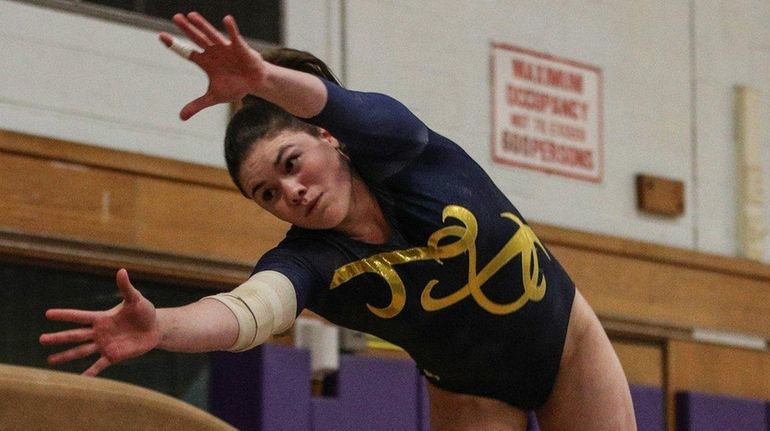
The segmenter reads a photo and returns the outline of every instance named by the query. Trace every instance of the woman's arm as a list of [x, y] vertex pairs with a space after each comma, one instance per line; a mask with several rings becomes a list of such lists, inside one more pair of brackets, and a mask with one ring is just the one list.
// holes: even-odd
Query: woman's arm
[[290, 328], [296, 316], [297, 304], [294, 287], [287, 277], [275, 271], [260, 271], [231, 292], [210, 296], [191, 304], [179, 307], [158, 309], [131, 285], [126, 269], [120, 269], [115, 277], [124, 301], [111, 309], [103, 311], [91, 311], [67, 309], [52, 309], [45, 312], [48, 319], [85, 325], [80, 328], [40, 335], [40, 344], [55, 345], [77, 343], [81, 344], [48, 357], [49, 364], [59, 364], [97, 354], [99, 358], [83, 374], [96, 375], [112, 364], [142, 355], [156, 348], [178, 352], [199, 353], [219, 350], [242, 351], [252, 348], [264, 342], [272, 335], [284, 332]]
[[55, 365], [95, 355], [100, 357], [82, 374], [95, 376], [112, 364], [142, 355], [155, 348], [184, 352], [203, 352], [227, 349], [234, 344], [239, 332], [239, 325], [233, 313], [223, 304], [217, 301], [204, 300], [178, 308], [158, 309], [137, 290], [131, 284], [126, 270], [120, 269], [116, 277], [118, 287], [123, 297], [123, 302], [109, 310], [93, 311], [66, 309], [51, 309], [46, 312], [46, 317], [51, 320], [68, 322], [83, 325], [79, 328], [41, 335], [40, 343], [44, 345], [56, 345], [78, 343], [79, 345], [49, 356], [48, 362]]
[[180, 307], [157, 309], [157, 317], [160, 330], [160, 340], [157, 347], [161, 349], [176, 352], [198, 353], [222, 350], [226, 350], [234, 345], [239, 333], [239, 324], [231, 310], [224, 304], [218, 301], [207, 300], [205, 299]]
[[263, 60], [261, 55], [247, 44], [240, 34], [233, 16], [227, 16], [223, 20], [228, 36], [223, 35], [198, 13], [193, 12], [186, 15], [178, 14], [173, 17], [173, 22], [197, 45], [198, 49], [178, 49], [181, 43], [167, 33], [160, 33], [160, 40], [168, 47], [173, 49], [200, 67], [208, 75], [209, 85], [205, 94], [187, 104], [180, 113], [181, 119], [186, 120], [205, 108], [216, 104], [237, 101], [248, 94], [252, 94], [276, 104], [295, 116], [302, 118], [310, 118], [321, 112], [326, 102], [326, 88], [318, 77], [302, 72], [273, 65]]

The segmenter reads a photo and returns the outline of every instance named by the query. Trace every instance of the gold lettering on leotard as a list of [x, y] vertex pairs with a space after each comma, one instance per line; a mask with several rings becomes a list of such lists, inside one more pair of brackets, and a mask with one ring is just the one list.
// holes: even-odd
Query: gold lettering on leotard
[[[518, 227], [516, 232], [496, 255], [481, 271], [477, 272], [476, 240], [478, 229], [476, 218], [468, 209], [454, 205], [448, 205], [443, 211], [442, 222], [451, 217], [461, 222], [463, 226], [455, 225], [443, 227], [432, 234], [427, 241], [427, 246], [376, 254], [340, 267], [334, 273], [330, 289], [336, 288], [353, 278], [365, 273], [372, 273], [381, 276], [391, 289], [391, 304], [381, 308], [367, 304], [368, 309], [374, 314], [382, 318], [393, 318], [401, 312], [406, 302], [406, 291], [402, 280], [393, 266], [416, 261], [435, 260], [441, 264], [441, 260], [458, 256], [464, 253], [468, 253], [468, 283], [453, 293], [441, 298], [435, 298], [430, 294], [439, 281], [434, 279], [427, 284], [421, 295], [421, 305], [427, 311], [436, 311], [450, 306], [470, 296], [486, 311], [493, 314], [509, 314], [517, 311], [529, 301], [539, 301], [544, 297], [546, 289], [546, 279], [540, 272], [536, 244], [545, 251], [544, 247], [529, 226], [525, 225], [521, 219], [511, 213], [502, 213], [501, 217], [512, 220]], [[521, 253], [522, 258], [522, 280], [524, 291], [520, 297], [510, 303], [502, 304], [492, 301], [483, 293], [482, 286], [509, 261]], [[457, 238], [452, 242], [440, 244], [444, 239]]]

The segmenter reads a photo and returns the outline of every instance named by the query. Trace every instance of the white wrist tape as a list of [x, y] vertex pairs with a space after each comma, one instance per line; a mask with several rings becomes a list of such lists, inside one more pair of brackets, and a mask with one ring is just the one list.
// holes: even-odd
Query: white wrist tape
[[192, 53], [197, 51], [193, 45], [178, 39], [172, 36], [172, 44], [168, 48], [176, 53], [182, 57], [188, 60]]
[[255, 274], [247, 281], [229, 293], [223, 293], [206, 297], [206, 299], [214, 299], [220, 301], [232, 311], [239, 323], [239, 334], [235, 344], [226, 350], [234, 352], [245, 351], [265, 342], [272, 335], [283, 333], [291, 327], [296, 317], [296, 293], [291, 281], [284, 275], [275, 271], [262, 271]]

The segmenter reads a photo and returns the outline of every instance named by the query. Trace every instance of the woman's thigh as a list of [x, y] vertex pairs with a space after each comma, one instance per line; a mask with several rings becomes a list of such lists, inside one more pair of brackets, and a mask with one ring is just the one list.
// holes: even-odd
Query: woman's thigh
[[628, 385], [624, 372], [611, 344], [597, 317], [579, 292], [577, 291], [571, 315], [564, 352], [553, 391], [545, 405], [537, 411], [538, 422], [544, 431], [578, 430], [611, 431], [632, 431], [637, 429]]
[[503, 402], [496, 400], [470, 395], [458, 394], [438, 388], [428, 383], [431, 417], [431, 429], [435, 431], [476, 431], [480, 430], [499, 431], [524, 431], [527, 427], [527, 414], [522, 410], [514, 408]]

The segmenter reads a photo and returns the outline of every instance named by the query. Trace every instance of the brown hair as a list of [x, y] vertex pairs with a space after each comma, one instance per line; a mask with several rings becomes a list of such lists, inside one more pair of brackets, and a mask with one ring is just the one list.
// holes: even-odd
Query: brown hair
[[[324, 62], [309, 52], [288, 48], [273, 48], [261, 52], [262, 58], [266, 61], [273, 64], [287, 68], [304, 72], [321, 77], [338, 85], [340, 85], [338, 78]], [[246, 95], [241, 101], [244, 107], [254, 103], [258, 103], [259, 98], [253, 95]]]
[[[314, 136], [319, 136], [318, 128], [298, 119], [277, 106], [254, 95], [247, 95], [242, 100], [242, 106], [231, 119], [228, 125], [225, 137], [225, 161], [232, 180], [244, 196], [248, 197], [239, 180], [241, 165], [255, 143], [259, 140], [272, 137], [285, 130], [304, 132]], [[274, 48], [261, 53], [264, 60], [276, 65], [309, 73], [339, 84], [337, 78], [324, 62], [308, 52], [287, 48]]]

